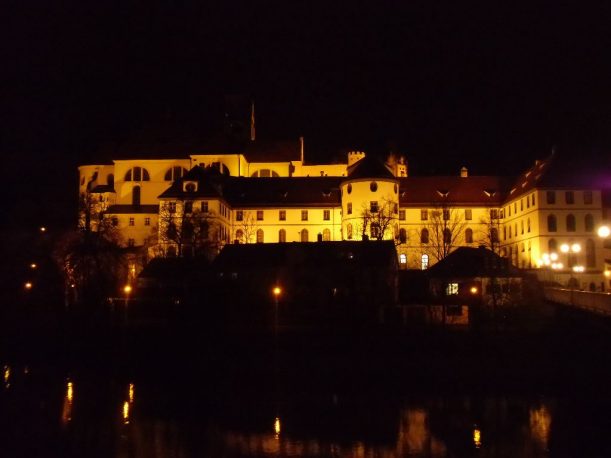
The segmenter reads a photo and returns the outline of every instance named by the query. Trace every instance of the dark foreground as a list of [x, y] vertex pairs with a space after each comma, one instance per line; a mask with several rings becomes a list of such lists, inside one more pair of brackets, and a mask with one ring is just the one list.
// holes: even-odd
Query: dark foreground
[[72, 457], [381, 456], [464, 457], [475, 456], [611, 456], [608, 432], [611, 426], [611, 325], [606, 320], [573, 311], [548, 309], [521, 316], [521, 322], [487, 323], [465, 331], [426, 327], [368, 327], [280, 328], [279, 333], [202, 326], [198, 320], [179, 320], [166, 327], [151, 327], [66, 316], [37, 320], [26, 314], [3, 321], [0, 361], [3, 376], [0, 391], [0, 455], [15, 457]]

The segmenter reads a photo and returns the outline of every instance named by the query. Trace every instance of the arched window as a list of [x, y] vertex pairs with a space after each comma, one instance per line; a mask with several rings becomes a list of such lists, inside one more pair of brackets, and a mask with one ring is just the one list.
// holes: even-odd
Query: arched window
[[429, 262], [429, 257], [427, 254], [423, 254], [421, 257], [421, 269], [424, 270], [428, 268]]
[[473, 232], [471, 228], [467, 228], [465, 231], [465, 242], [471, 244], [469, 243], [473, 243]]
[[286, 233], [285, 229], [280, 229], [278, 233], [278, 239], [279, 243], [285, 243], [286, 241]]
[[585, 217], [585, 228], [586, 232], [593, 232], [594, 228], [594, 219], [592, 215], [591, 214], [587, 214]]
[[[429, 233], [428, 229], [423, 229], [420, 235], [421, 243], [426, 244], [430, 243], [429, 242]], [[427, 263], [428, 261], [428, 256], [427, 258]]]
[[279, 177], [279, 174], [275, 171], [268, 169], [261, 169], [251, 174], [251, 177]]
[[449, 228], [445, 228], [443, 232], [443, 238], [444, 244], [451, 244], [452, 242], [452, 233], [450, 229]]
[[548, 249], [549, 253], [557, 253], [557, 241], [554, 239], [550, 239], [548, 242]]
[[372, 223], [370, 229], [370, 233], [372, 238], [377, 239], [381, 237], [381, 233], [380, 226], [378, 223]]
[[166, 181], [174, 181], [182, 177], [187, 174], [187, 169], [184, 168], [179, 166], [174, 166], [167, 170], [165, 174], [164, 179]]
[[150, 181], [150, 177], [149, 172], [145, 169], [141, 167], [137, 166], [129, 170], [128, 171], [125, 176], [125, 181], [138, 181], [136, 182], [145, 181]]
[[308, 242], [309, 240], [309, 235], [308, 230], [304, 228], [301, 232], [300, 234], [301, 238], [301, 242]]
[[330, 241], [331, 239], [331, 231], [327, 228], [323, 230], [322, 237], [323, 241]]
[[262, 229], [258, 229], [256, 233], [256, 242], [259, 243], [264, 243], [264, 232]]
[[235, 235], [235, 239], [241, 243], [245, 242], [244, 241], [244, 233], [242, 229], [237, 229]]
[[141, 190], [140, 186], [135, 186], [132, 191], [132, 205], [135, 206], [140, 206], [141, 202]]
[[587, 267], [592, 268], [596, 267], [595, 242], [591, 239], [586, 240], [586, 263]]
[[551, 214], [547, 216], [547, 220], [548, 232], [556, 232], [557, 230], [557, 220], [555, 215]]
[[399, 239], [400, 243], [406, 243], [407, 239], [407, 233], [405, 229], [403, 228], [402, 227], [399, 231]]
[[566, 228], [567, 232], [575, 232], [576, 230], [576, 220], [574, 215], [573, 214], [569, 214], [566, 218]]
[[348, 223], [346, 227], [346, 229], [347, 239], [350, 240], [353, 238], [353, 227], [351, 223]]

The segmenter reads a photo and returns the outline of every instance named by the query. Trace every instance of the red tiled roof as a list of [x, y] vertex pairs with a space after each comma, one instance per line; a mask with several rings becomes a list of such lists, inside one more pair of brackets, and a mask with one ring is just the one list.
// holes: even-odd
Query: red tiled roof
[[502, 177], [488, 176], [471, 176], [467, 177], [453, 176], [413, 176], [400, 179], [400, 202], [401, 206], [440, 205], [499, 206], [505, 195]]

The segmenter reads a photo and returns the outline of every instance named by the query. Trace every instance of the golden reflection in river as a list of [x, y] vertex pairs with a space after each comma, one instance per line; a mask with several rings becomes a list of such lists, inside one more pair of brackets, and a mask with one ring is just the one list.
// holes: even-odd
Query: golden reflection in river
[[542, 450], [548, 450], [548, 444], [552, 418], [550, 413], [546, 406], [540, 406], [539, 408], [530, 408], [529, 415], [530, 433], [533, 440]]
[[130, 419], [135, 396], [135, 387], [133, 383], [129, 383], [127, 390], [127, 400], [124, 401], [122, 405], [122, 418], [123, 424], [127, 425], [130, 423]]
[[10, 386], [10, 382], [11, 370], [10, 366], [6, 365], [5, 365], [3, 369], [3, 380], [5, 388], [8, 389]]
[[441, 457], [446, 456], [447, 450], [443, 442], [432, 436], [428, 423], [428, 411], [423, 409], [414, 408], [402, 410], [397, 443], [397, 452], [398, 456], [409, 455], [422, 455], [434, 457]]
[[72, 419], [73, 402], [74, 394], [74, 387], [73, 382], [68, 379], [66, 383], [66, 389], [63, 402], [62, 413], [61, 419], [63, 425], [67, 425]]

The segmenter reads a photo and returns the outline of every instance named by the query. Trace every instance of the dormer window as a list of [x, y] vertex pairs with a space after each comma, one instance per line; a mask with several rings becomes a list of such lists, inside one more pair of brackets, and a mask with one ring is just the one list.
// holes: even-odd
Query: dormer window
[[496, 194], [496, 190], [490, 189], [485, 189], [484, 192], [487, 195], [485, 196], [491, 197], [495, 195]]
[[195, 181], [185, 181], [183, 184], [183, 191], [189, 193], [193, 193], [197, 191], [198, 187], [198, 183]]
[[449, 194], [449, 190], [437, 190], [438, 195], [444, 198], [447, 198]]

